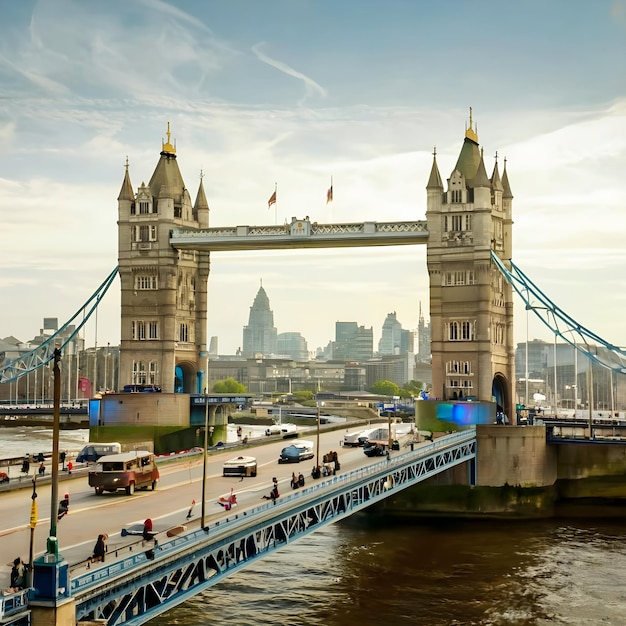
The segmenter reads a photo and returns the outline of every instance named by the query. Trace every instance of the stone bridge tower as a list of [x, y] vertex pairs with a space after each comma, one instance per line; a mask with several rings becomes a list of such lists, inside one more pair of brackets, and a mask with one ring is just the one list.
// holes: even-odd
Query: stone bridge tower
[[501, 178], [498, 167], [497, 156], [492, 175], [488, 177], [470, 109], [470, 120], [457, 162], [444, 188], [439, 171], [435, 152], [427, 190], [427, 219], [429, 235], [427, 247], [427, 261], [430, 283], [431, 345], [433, 381], [432, 397], [449, 400], [473, 398], [482, 401], [495, 401], [502, 406], [509, 417], [514, 420], [514, 353], [512, 289], [491, 260], [492, 249], [501, 259], [510, 259], [512, 255], [512, 196], [505, 165]]
[[178, 251], [169, 245], [170, 228], [179, 227], [202, 229], [209, 226], [209, 209], [201, 177], [196, 199], [193, 204], [180, 172], [176, 157], [176, 147], [172, 145], [168, 122], [167, 141], [163, 142], [159, 159], [148, 185], [142, 183], [135, 193], [131, 184], [128, 163], [118, 200], [118, 260], [121, 283], [120, 389], [129, 384], [159, 385], [165, 393], [177, 392], [190, 393], [202, 392], [202, 380], [207, 348], [207, 284], [210, 267], [210, 252]]

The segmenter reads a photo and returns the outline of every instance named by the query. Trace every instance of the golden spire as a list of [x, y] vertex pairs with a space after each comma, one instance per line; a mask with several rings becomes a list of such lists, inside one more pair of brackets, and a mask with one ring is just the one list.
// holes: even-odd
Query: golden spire
[[167, 129], [167, 142], [162, 142], [162, 152], [172, 154], [176, 154], [176, 148], [170, 143], [171, 135], [170, 128], [170, 124], [168, 120]]
[[476, 143], [478, 143], [477, 126], [473, 127], [472, 112], [472, 107], [470, 107], [469, 123], [469, 127], [466, 126], [465, 137], [470, 139]]

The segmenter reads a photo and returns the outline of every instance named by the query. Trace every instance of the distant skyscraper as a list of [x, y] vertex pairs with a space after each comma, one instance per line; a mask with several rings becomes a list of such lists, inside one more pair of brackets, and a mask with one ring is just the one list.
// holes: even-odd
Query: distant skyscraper
[[277, 339], [277, 350], [280, 355], [287, 355], [296, 361], [307, 361], [309, 358], [307, 343], [305, 338], [298, 332], [286, 332], [278, 334]]
[[270, 307], [269, 299], [261, 283], [261, 286], [250, 309], [248, 326], [244, 326], [243, 333], [243, 357], [251, 357], [257, 354], [269, 355], [277, 353], [277, 330], [274, 326], [273, 313]]
[[360, 326], [355, 322], [338, 322], [336, 324], [336, 333], [332, 358], [340, 360], [351, 361], [362, 361], [371, 358], [373, 351], [373, 329]]
[[430, 322], [426, 323], [422, 313], [421, 302], [419, 308], [418, 337], [418, 350], [417, 359], [421, 362], [430, 362], [431, 352], [431, 337]]
[[218, 337], [213, 335], [210, 339], [209, 348], [209, 355], [212, 356], [217, 356], [218, 354]]
[[401, 324], [396, 317], [396, 311], [388, 314], [383, 324], [381, 338], [378, 345], [378, 353], [381, 355], [396, 355], [408, 352], [408, 331], [405, 331], [405, 336], [403, 342], [403, 330]]

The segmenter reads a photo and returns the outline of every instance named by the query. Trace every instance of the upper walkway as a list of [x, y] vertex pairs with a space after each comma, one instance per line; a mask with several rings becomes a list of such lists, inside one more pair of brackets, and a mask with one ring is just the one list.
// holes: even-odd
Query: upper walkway
[[429, 235], [426, 221], [345, 223], [331, 224], [319, 224], [306, 218], [301, 221], [293, 217], [291, 222], [283, 225], [218, 227], [199, 230], [179, 228], [172, 229], [170, 235], [170, 243], [175, 249], [201, 251], [225, 251], [268, 250], [302, 248], [332, 248], [426, 244]]

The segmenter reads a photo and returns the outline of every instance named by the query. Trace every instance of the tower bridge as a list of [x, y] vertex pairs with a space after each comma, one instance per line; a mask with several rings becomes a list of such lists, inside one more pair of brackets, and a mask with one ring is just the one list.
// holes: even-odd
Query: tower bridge
[[[227, 251], [405, 245], [426, 244], [429, 281], [433, 394], [448, 401], [470, 396], [480, 401], [497, 402], [512, 417], [514, 400], [513, 283], [518, 292], [538, 293], [512, 272], [512, 194], [505, 165], [501, 176], [497, 160], [489, 177], [471, 115], [459, 156], [444, 186], [435, 154], [426, 187], [426, 220], [323, 224], [295, 218], [283, 226], [209, 227], [209, 207], [201, 178], [194, 203], [180, 173], [169, 130], [150, 182], [133, 190], [128, 163], [118, 198], [118, 268], [121, 286], [120, 378], [124, 383], [158, 385], [171, 400], [164, 413], [178, 407], [170, 398], [201, 392], [207, 354], [210, 254]], [[100, 580], [98, 571], [60, 583], [64, 562], [51, 547], [36, 571], [53, 589], [39, 598], [40, 608], [54, 608], [58, 625], [80, 620], [104, 620], [108, 625], [141, 624], [265, 554], [322, 526], [366, 507], [446, 469], [467, 462], [470, 485], [479, 474], [483, 485], [525, 484], [552, 486], [558, 476], [559, 445], [550, 447], [539, 427], [525, 431], [488, 426], [482, 433], [473, 429], [445, 437], [431, 445], [301, 491], [276, 508], [266, 505], [232, 518], [227, 527], [203, 529], [183, 535], [155, 552], [108, 565]], [[10, 609], [16, 623], [28, 623], [31, 609], [37, 611], [37, 600], [21, 611], [22, 595]], [[574, 322], [554, 306], [541, 306], [562, 324]], [[621, 369], [622, 350], [607, 344], [611, 356]], [[139, 418], [136, 403], [130, 402], [133, 426]], [[482, 442], [484, 450], [482, 465], [477, 451]], [[49, 356], [34, 360], [39, 368]], [[38, 624], [51, 622], [40, 615]], [[597, 335], [584, 334], [584, 341]]]
[[293, 217], [286, 225], [248, 225], [210, 227], [207, 197], [202, 177], [193, 203], [178, 166], [176, 148], [170, 141], [170, 130], [150, 182], [133, 189], [128, 164], [118, 199], [119, 250], [118, 254], [121, 296], [120, 380], [127, 384], [156, 384], [167, 393], [201, 393], [207, 352], [207, 309], [211, 300], [208, 285], [211, 253], [226, 251], [284, 250], [411, 245], [426, 244], [430, 291], [431, 345], [434, 396], [446, 399], [471, 398], [500, 404], [509, 415], [514, 415], [513, 291], [490, 256], [493, 252], [506, 264], [511, 257], [512, 195], [505, 166], [501, 176], [497, 160], [489, 177], [473, 121], [470, 117], [460, 153], [446, 186], [441, 178], [435, 150], [430, 174], [426, 182], [426, 220], [323, 224]]

